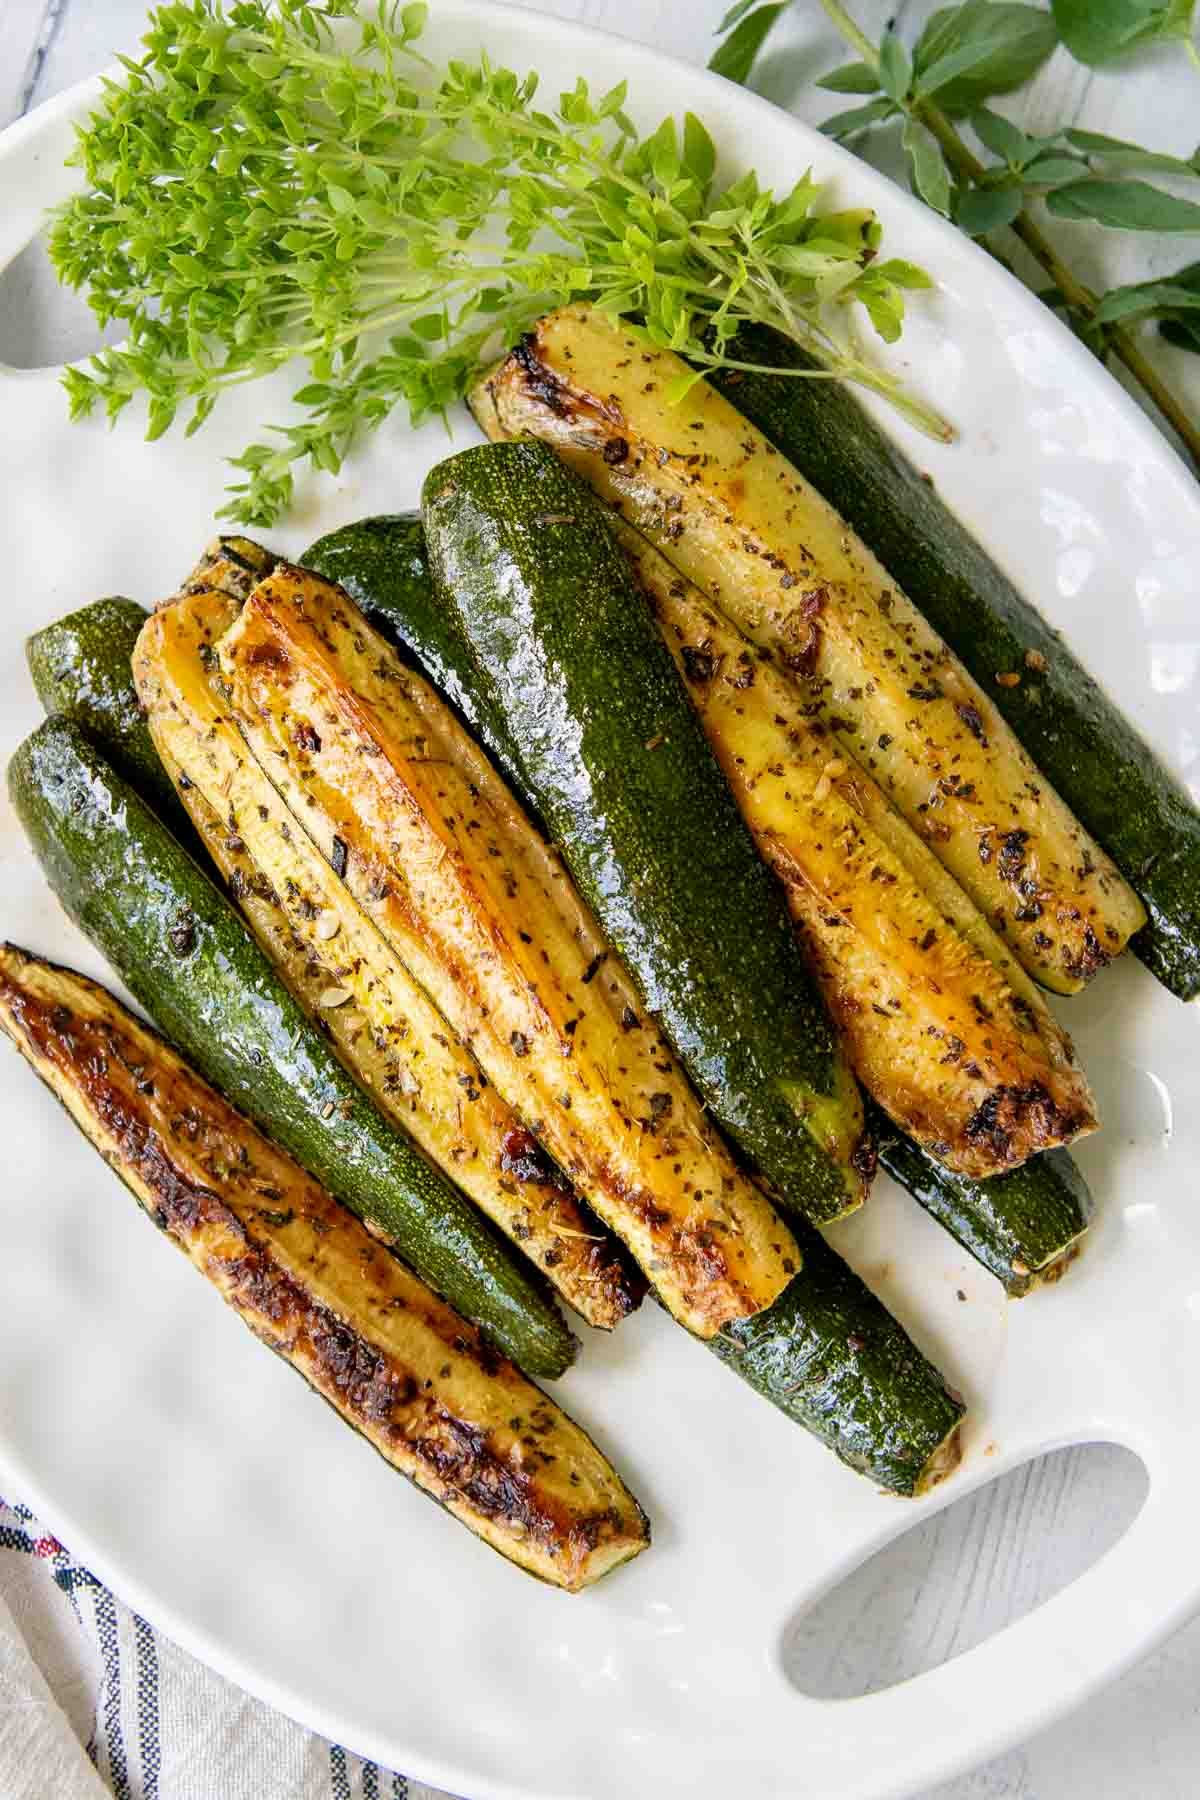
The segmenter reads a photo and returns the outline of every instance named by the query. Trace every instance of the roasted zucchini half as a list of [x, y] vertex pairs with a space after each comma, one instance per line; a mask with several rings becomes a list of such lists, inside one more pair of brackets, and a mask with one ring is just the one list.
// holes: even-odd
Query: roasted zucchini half
[[75, 922], [106, 956], [138, 1001], [200, 1071], [408, 1261], [415, 1271], [529, 1373], [553, 1378], [571, 1364], [577, 1344], [533, 1269], [454, 1186], [374, 1107], [280, 979], [230, 903], [130, 785], [119, 776], [79, 726], [53, 717], [26, 739], [8, 763], [8, 787], [13, 806], [51, 888]]
[[1010, 1298], [1017, 1299], [1060, 1280], [1080, 1252], [1094, 1212], [1094, 1203], [1081, 1171], [1068, 1152], [1059, 1148], [1031, 1158], [1021, 1166], [982, 1180], [953, 1171], [924, 1153], [876, 1108], [868, 1108], [882, 1169], [902, 1186], [1002, 1284]]
[[794, 378], [808, 359], [794, 342], [764, 327], [745, 327], [732, 354], [741, 361], [768, 365], [762, 373], [737, 367], [713, 372], [713, 382], [844, 516], [964, 663], [1068, 805], [1118, 864], [1144, 903], [1150, 919], [1129, 946], [1168, 989], [1186, 1000], [1200, 996], [1200, 808], [1033, 604], [1024, 597], [941, 498], [936, 489], [871, 419], [845, 383]]
[[[904, 1136], [877, 1105], [868, 1109], [868, 1132], [878, 1146], [881, 1164], [1017, 1297], [1059, 1276], [1076, 1254], [1093, 1210], [1081, 1173], [1065, 1150], [1038, 1155], [998, 1176], [980, 1178], [954, 1173]], [[303, 563], [340, 582], [358, 605], [455, 696], [455, 705], [511, 779], [520, 784], [514, 748], [506, 741], [501, 720], [484, 718], [468, 655], [435, 597], [420, 518], [411, 513], [365, 518], [325, 536], [303, 553]], [[1025, 999], [1041, 1031], [1059, 1032], [1036, 986], [958, 885], [865, 773], [858, 771], [849, 787], [856, 815], [913, 877], [947, 925], [975, 952], [994, 964], [1014, 996]], [[646, 542], [622, 522], [618, 534], [646, 552]], [[819, 1316], [817, 1284], [808, 1283], [804, 1303]], [[739, 692], [743, 701], [762, 695], [757, 678]], [[759, 672], [767, 659], [758, 648], [753, 655]], [[1070, 1055], [1069, 1040], [1061, 1038], [1063, 1055]], [[676, 573], [673, 588], [685, 585]], [[782, 1300], [772, 1311], [781, 1316]]]
[[688, 1070], [705, 1104], [786, 1206], [819, 1225], [859, 1205], [873, 1164], [863, 1140], [861, 1098], [818, 991], [794, 940], [782, 894], [763, 867], [681, 683], [592, 494], [544, 445], [529, 442], [492, 444], [460, 453], [429, 472], [423, 491], [423, 517], [436, 591], [464, 637], [480, 691], [500, 713], [525, 781], [581, 890]]
[[576, 1592], [645, 1549], [650, 1537], [644, 1514], [618, 1475], [583, 1431], [464, 1320], [371, 1237], [361, 1223], [192, 1071], [164, 1041], [96, 983], [7, 945], [0, 949], [0, 1026], [157, 1225], [210, 1281], [256, 1335], [292, 1367], [394, 1467], [513, 1563], [557, 1587]]
[[908, 1497], [920, 1496], [953, 1472], [962, 1457], [960, 1426], [966, 1411], [962, 1400], [871, 1290], [813, 1227], [801, 1227], [804, 1268], [768, 1311], [724, 1329], [708, 1346], [722, 1362], [789, 1418], [817, 1436], [839, 1459], [889, 1492]]
[[531, 434], [548, 441], [756, 643], [774, 652], [804, 686], [812, 716], [828, 734], [831, 758], [852, 758], [873, 775], [904, 817], [927, 841], [1037, 980], [1061, 993], [1077, 991], [1145, 924], [1145, 910], [1110, 858], [1080, 825], [1016, 740], [998, 710], [849, 527], [768, 441], [710, 385], [700, 381], [676, 407], [669, 392], [687, 368], [669, 352], [654, 350], [597, 310], [576, 304], [547, 317], [481, 385], [472, 403], [483, 421], [494, 410], [504, 436]]
[[784, 887], [795, 922], [858, 1077], [899, 1126], [950, 1168], [975, 1177], [994, 1175], [1095, 1128], [1096, 1110], [1067, 1038], [1001, 942], [979, 917], [973, 945], [945, 915], [921, 882], [928, 850], [898, 816], [887, 840], [871, 827], [889, 803], [864, 769], [837, 754], [828, 737], [806, 717], [803, 694], [772, 654], [751, 644], [633, 528], [618, 520], [615, 531], [654, 613], [759, 850]]
[[731, 1159], [555, 855], [537, 834], [445, 703], [366, 622], [338, 588], [303, 570], [282, 567], [258, 584], [216, 651], [230, 706], [255, 758], [368, 918], [468, 1046], [489, 1080], [570, 1177], [579, 1193], [626, 1244], [674, 1316], [702, 1338], [772, 1303], [800, 1264], [796, 1243], [767, 1200]]
[[[173, 776], [192, 820], [266, 954], [307, 1012], [327, 1030], [344, 1062], [381, 1108], [546, 1274], [561, 1295], [593, 1326], [609, 1329], [637, 1305], [644, 1284], [613, 1240], [581, 1207], [573, 1191], [370, 920], [286, 806], [250, 752], [211, 678], [216, 642], [238, 617], [239, 600], [194, 578], [187, 591], [147, 620], [134, 653], [134, 675], [158, 753]], [[237, 568], [214, 559], [207, 573], [236, 590]]]

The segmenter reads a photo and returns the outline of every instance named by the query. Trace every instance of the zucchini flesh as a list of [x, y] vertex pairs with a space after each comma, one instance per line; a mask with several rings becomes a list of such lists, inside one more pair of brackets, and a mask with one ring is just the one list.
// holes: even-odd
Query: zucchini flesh
[[97, 984], [8, 945], [0, 949], [0, 1026], [162, 1231], [214, 1285], [252, 1331], [304, 1377], [387, 1461], [505, 1557], [546, 1581], [575, 1592], [647, 1547], [646, 1517], [617, 1474], [582, 1430], [467, 1323], [375, 1242], [360, 1223], [183, 1063], [170, 1047]]
[[135, 787], [185, 840], [192, 837], [188, 818], [157, 756], [132, 683], [130, 658], [147, 614], [136, 601], [118, 596], [95, 601], [50, 624], [26, 640], [26, 658], [35, 689], [47, 715], [58, 714], [75, 720], [107, 753], [118, 772]]
[[[1131, 940], [1131, 948], [1159, 980], [1183, 1000], [1200, 996], [1200, 812], [1183, 787], [1032, 604], [1018, 590], [950, 509], [841, 384], [721, 369], [711, 381], [842, 514], [954, 651], [1077, 817], [1119, 866], [1144, 903], [1149, 921]], [[739, 340], [746, 359], [786, 369], [806, 366], [798, 346], [765, 328], [752, 327]], [[997, 683], [1000, 674], [1019, 674], [1019, 682]]]
[[1011, 1298], [1021, 1298], [1037, 1287], [1057, 1281], [1078, 1254], [1094, 1211], [1091, 1195], [1077, 1165], [1066, 1151], [1054, 1149], [1032, 1159], [1020, 1167], [981, 1181], [949, 1169], [925, 1155], [877, 1109], [869, 1109], [883, 1169], [918, 1200], [956, 1240], [1002, 1283]]
[[728, 1327], [709, 1345], [721, 1360], [792, 1420], [813, 1433], [844, 1462], [889, 1491], [908, 1497], [923, 1493], [953, 1471], [961, 1457], [959, 1427], [965, 1411], [962, 1401], [873, 1293], [812, 1227], [802, 1230], [803, 1269], [770, 1310]]
[[[871, 782], [865, 771], [831, 754], [830, 740], [810, 727], [799, 690], [768, 653], [758, 652], [633, 528], [618, 520], [615, 532], [652, 609], [759, 850], [778, 877], [856, 1074], [898, 1124], [948, 1167], [976, 1177], [995, 1174], [1096, 1127], [1095, 1107], [1067, 1040], [1045, 1007], [1009, 987], [999, 964], [1007, 959], [997, 940], [995, 961], [961, 937], [924, 890], [907, 857], [870, 829], [860, 791]], [[888, 803], [876, 788], [873, 814]]]
[[861, 1100], [790, 930], [784, 899], [763, 867], [670, 660], [600, 512], [583, 485], [538, 443], [498, 443], [462, 453], [436, 468], [425, 481], [424, 526], [438, 593], [461, 626], [481, 689], [500, 710], [530, 788], [574, 875], [712, 1111], [788, 1206], [819, 1223], [859, 1205], [864, 1189]]
[[338, 588], [300, 569], [281, 569], [257, 586], [217, 653], [230, 704], [253, 755], [376, 927], [469, 1047], [491, 1082], [550, 1152], [594, 1211], [621, 1237], [674, 1316], [702, 1337], [771, 1303], [799, 1264], [795, 1241], [762, 1194], [734, 1165], [654, 1029], [636, 1011], [636, 995], [561, 868], [447, 707], [371, 628]]
[[236, 620], [239, 603], [225, 593], [195, 586], [144, 624], [133, 667], [156, 747], [177, 781], [197, 829], [265, 952], [306, 1011], [328, 1031], [342, 1059], [384, 1112], [538, 1265], [561, 1294], [594, 1326], [610, 1329], [639, 1302], [640, 1284], [609, 1237], [584, 1213], [566, 1183], [348, 893], [261, 771], [212, 685], [208, 667], [216, 641]]
[[[959, 1455], [958, 1423], [963, 1415], [962, 1403], [865, 1283], [836, 1256], [817, 1231], [797, 1223], [805, 1264], [776, 1302], [744, 1326], [726, 1327], [709, 1345], [728, 1367], [847, 1462], [887, 1490], [906, 1495], [922, 1491], [954, 1467]], [[427, 570], [423, 528], [415, 515], [398, 515], [353, 524], [323, 539], [303, 559], [334, 579], [427, 668], [449, 672], [459, 711], [484, 735], [479, 723], [482, 700], [466, 646], [438, 603]], [[520, 782], [515, 750], [505, 738], [503, 722], [494, 720], [488, 743], [498, 762]], [[997, 1203], [987, 1198], [998, 1182], [969, 1183], [956, 1177], [960, 1209], [967, 1215], [975, 1187], [983, 1191], [981, 1206], [989, 1219]], [[1033, 1188], [1051, 1159], [1036, 1158], [1018, 1173]], [[932, 1202], [933, 1186], [927, 1177], [908, 1184]], [[961, 893], [931, 857], [935, 870], [963, 903]], [[1015, 963], [1013, 980], [1037, 995]], [[909, 1145], [918, 1172], [929, 1160]], [[937, 1189], [940, 1218], [950, 1210]], [[1030, 1232], [1043, 1245], [1047, 1231]]]
[[[951, 1174], [900, 1133], [879, 1107], [868, 1107], [869, 1134], [880, 1143], [880, 1164], [1001, 1281], [1012, 1298], [1058, 1276], [1076, 1253], [1094, 1209], [1080, 1169], [1064, 1150], [1029, 1159], [1018, 1172], [982, 1179]], [[428, 668], [464, 653], [447, 633], [446, 615], [435, 600], [419, 515], [401, 514], [365, 519], [326, 536], [304, 553], [303, 562], [341, 583], [362, 609]], [[968, 945], [995, 965], [1013, 995], [1024, 1001], [1053, 1054], [1071, 1057], [1070, 1046], [1030, 978], [925, 844], [910, 830], [864, 771], [849, 781], [849, 797], [864, 826], [911, 872], [942, 918]], [[465, 659], [452, 669], [460, 712], [475, 725], [478, 700]], [[658, 556], [630, 527], [618, 526], [620, 541], [653, 559]], [[782, 692], [772, 692], [772, 705], [781, 709], [789, 732], [800, 729]], [[490, 747], [507, 772], [516, 759], [502, 741]], [[754, 654], [757, 674], [779, 666], [759, 650]], [[757, 680], [741, 694], [744, 701], [766, 693]], [[830, 783], [840, 791], [844, 777]]]
[[840, 754], [852, 756], [873, 775], [1039, 981], [1061, 992], [1077, 991], [1146, 922], [1143, 908], [1112, 862], [1083, 829], [1022, 749], [994, 705], [834, 510], [714, 388], [700, 381], [677, 408], [666, 393], [686, 368], [670, 353], [650, 350], [592, 308], [568, 307], [546, 319], [483, 385], [474, 403], [483, 420], [494, 409], [503, 435], [534, 434], [550, 443], [752, 639], [777, 653], [805, 686], [814, 713]]
[[9, 763], [8, 782], [13, 805], [52, 889], [80, 928], [103, 952], [139, 1002], [204, 1075], [405, 1258], [417, 1273], [531, 1374], [560, 1375], [574, 1357], [575, 1342], [556, 1309], [486, 1219], [377, 1113], [270, 966], [235, 911], [130, 786], [114, 772], [77, 725], [57, 718], [48, 720], [22, 744]]
[[[611, 522], [761, 855], [776, 873], [855, 1072], [893, 1120], [950, 1169], [985, 1178], [1096, 1127], [1094, 1105], [1067, 1039], [1005, 946], [960, 891], [950, 917], [939, 908], [953, 882], [863, 769], [836, 756], [819, 723], [810, 722], [802, 691], [770, 651], [752, 644], [635, 529], [619, 518]], [[890, 814], [888, 830], [873, 829]], [[930, 884], [930, 864], [942, 879]]]
[[536, 803], [511, 751], [502, 714], [489, 701], [476, 680], [465, 675], [464, 643], [451, 610], [440, 603], [434, 590], [420, 514], [412, 512], [364, 518], [319, 539], [300, 558], [301, 564], [341, 586], [373, 625], [415, 657], [422, 671], [468, 725], [532, 817], [537, 815]]

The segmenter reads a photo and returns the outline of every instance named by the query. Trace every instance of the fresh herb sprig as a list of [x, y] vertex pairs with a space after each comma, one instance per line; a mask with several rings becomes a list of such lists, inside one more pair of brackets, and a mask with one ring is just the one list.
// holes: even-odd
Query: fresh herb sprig
[[[1200, 232], [1200, 199], [1176, 194], [1144, 178], [1157, 173], [1200, 181], [1200, 151], [1186, 159], [1082, 129], [1067, 128], [1039, 136], [1028, 135], [985, 102], [1014, 91], [1035, 75], [1060, 41], [1080, 61], [1099, 66], [1152, 42], [1180, 42], [1194, 61], [1200, 58], [1191, 35], [1195, 0], [1052, 0], [1051, 11], [1012, 0], [970, 0], [935, 11], [909, 51], [890, 28], [877, 45], [868, 38], [841, 0], [822, 0], [823, 9], [859, 59], [834, 70], [816, 85], [857, 101], [823, 122], [823, 132], [855, 145], [874, 128], [899, 120], [913, 187], [929, 205], [996, 250], [999, 233], [1009, 229], [1051, 280], [1039, 293], [1103, 360], [1113, 356], [1124, 364], [1200, 465], [1200, 426], [1147, 358], [1130, 327], [1152, 320], [1176, 346], [1200, 351], [1200, 264], [1190, 263], [1168, 278], [1094, 293], [1076, 278], [1036, 214], [1087, 222], [1103, 228], [1177, 234]], [[740, 0], [719, 28], [728, 33], [710, 66], [736, 65], [743, 81], [782, 9]]]
[[60, 277], [84, 288], [101, 323], [125, 322], [128, 340], [65, 374], [73, 413], [119, 413], [137, 393], [148, 395], [150, 437], [166, 431], [186, 408], [190, 433], [205, 421], [223, 390], [304, 357], [311, 377], [294, 396], [304, 414], [240, 455], [227, 517], [267, 525], [290, 503], [298, 464], [336, 472], [351, 443], [405, 402], [415, 422], [460, 398], [483, 359], [514, 340], [547, 308], [581, 297], [636, 321], [647, 337], [703, 368], [728, 361], [728, 343], [745, 322], [770, 323], [814, 353], [825, 372], [858, 381], [885, 395], [926, 430], [948, 436], [945, 423], [862, 357], [850, 328], [850, 303], [860, 304], [883, 339], [900, 334], [906, 290], [930, 285], [921, 269], [877, 256], [881, 229], [870, 211], [822, 211], [811, 174], [778, 199], [749, 175], [720, 188], [712, 139], [692, 114], [641, 139], [624, 110], [624, 84], [595, 99], [581, 79], [552, 112], [535, 107], [536, 77], [494, 67], [486, 56], [437, 71], [417, 51], [426, 8], [385, 4], [361, 18], [350, 0], [179, 1], [154, 12], [141, 60], [122, 59], [124, 74], [80, 131], [76, 159], [86, 171], [86, 190], [57, 211], [49, 247]]

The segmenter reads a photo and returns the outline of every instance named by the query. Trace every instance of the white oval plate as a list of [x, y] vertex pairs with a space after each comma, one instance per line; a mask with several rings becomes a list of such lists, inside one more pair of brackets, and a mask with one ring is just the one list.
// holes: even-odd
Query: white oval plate
[[[940, 1779], [1061, 1713], [1147, 1648], [1200, 1601], [1194, 1518], [1200, 1463], [1194, 1396], [1200, 1381], [1200, 1061], [1196, 1019], [1128, 957], [1064, 1010], [1099, 1092], [1107, 1128], [1080, 1153], [1101, 1209], [1089, 1252], [1060, 1288], [1008, 1308], [998, 1288], [903, 1196], [884, 1185], [838, 1241], [969, 1397], [966, 1464], [952, 1482], [915, 1507], [880, 1496], [743, 1387], [650, 1306], [609, 1340], [590, 1335], [580, 1364], [556, 1391], [614, 1455], [653, 1517], [654, 1550], [592, 1594], [572, 1600], [524, 1579], [406, 1487], [270, 1356], [152, 1230], [16, 1060], [2, 1063], [0, 1130], [8, 1173], [0, 1216], [0, 1464], [4, 1479], [149, 1620], [245, 1687], [357, 1750], [476, 1800], [594, 1800], [634, 1792], [873, 1800]], [[429, 40], [438, 54], [488, 52], [558, 91], [583, 71], [600, 90], [625, 77], [641, 123], [690, 107], [705, 118], [731, 168], [753, 163], [768, 183], [788, 185], [811, 163], [840, 203], [876, 206], [890, 247], [934, 271], [941, 291], [914, 306], [896, 364], [961, 427], [959, 444], [942, 450], [888, 425], [1176, 768], [1197, 778], [1200, 496], [1188, 473], [1118, 387], [1033, 298], [955, 231], [848, 154], [745, 91], [638, 46], [521, 10], [459, 0], [437, 9]], [[783, 1671], [788, 1623], [832, 1582], [916, 1519], [1045, 1447], [1093, 1437], [1121, 1441], [1142, 1454], [1152, 1478], [1144, 1512], [1101, 1565], [1031, 1616], [944, 1668], [863, 1700], [821, 1703], [798, 1694]], [[60, 612], [115, 590], [149, 603], [171, 591], [210, 533], [227, 474], [221, 461], [281, 410], [289, 386], [236, 390], [200, 436], [144, 444], [139, 421], [69, 427], [56, 371], [0, 372], [0, 559], [7, 593], [0, 656], [0, 738], [8, 751], [37, 720], [21, 639]], [[274, 543], [288, 552], [361, 513], [415, 503], [424, 470], [448, 448], [440, 425], [414, 434], [397, 418], [336, 479], [311, 479]], [[96, 95], [92, 82], [53, 102], [0, 138], [0, 268], [34, 235], [44, 206], [66, 192], [69, 125]], [[0, 931], [103, 977], [103, 966], [58, 912], [7, 809], [0, 830]]]

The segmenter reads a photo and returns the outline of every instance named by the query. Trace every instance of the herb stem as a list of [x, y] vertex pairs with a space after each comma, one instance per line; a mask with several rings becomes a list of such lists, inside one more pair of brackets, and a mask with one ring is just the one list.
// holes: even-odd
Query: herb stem
[[[1200, 467], [1200, 430], [1128, 331], [1118, 326], [1106, 327], [1106, 342], [1185, 445], [1195, 464]], [[1055, 284], [1069, 308], [1088, 323], [1094, 323], [1098, 297], [1072, 273], [1029, 212], [1023, 208], [1012, 221], [1010, 228]], [[914, 108], [919, 119], [935, 137], [955, 172], [977, 183], [986, 171], [941, 110], [925, 101]]]
[[880, 59], [878, 49], [861, 29], [839, 0], [821, 0], [823, 8], [837, 30], [874, 72], [879, 70]]
[[[1183, 442], [1195, 464], [1200, 468], [1200, 426], [1193, 420], [1127, 330], [1118, 326], [1104, 327], [1106, 343]], [[1011, 222], [1010, 228], [1051, 279], [1071, 311], [1088, 324], [1095, 324], [1097, 296], [1074, 276], [1029, 212], [1023, 208]], [[930, 101], [904, 102], [906, 109], [932, 133], [955, 176], [978, 186], [987, 172], [946, 115]], [[824, 10], [843, 37], [875, 71], [879, 68], [879, 53], [839, 0], [820, 0]], [[1200, 53], [1191, 39], [1186, 40], [1193, 59], [1200, 65]]]

